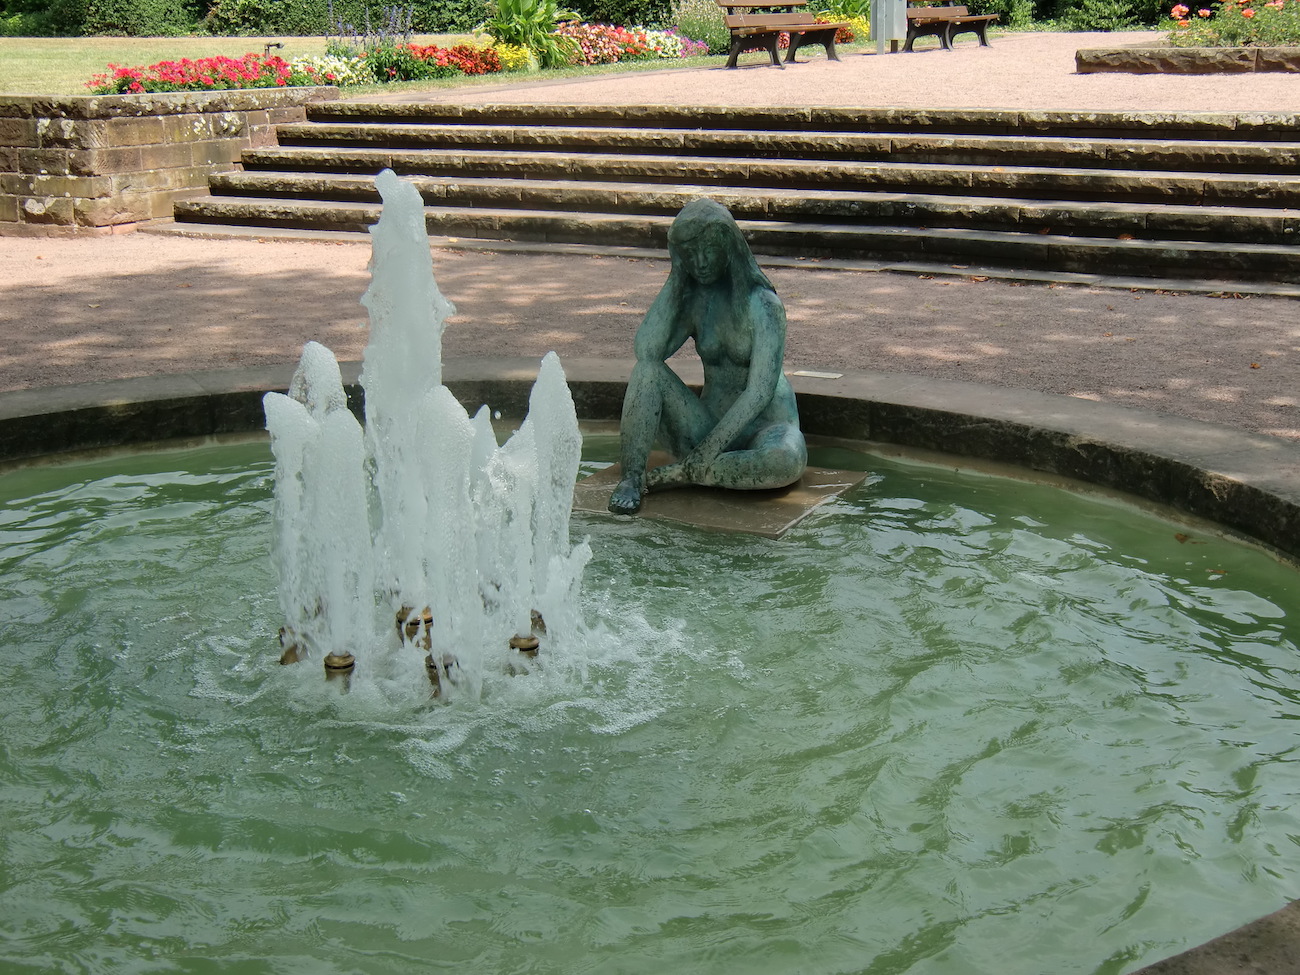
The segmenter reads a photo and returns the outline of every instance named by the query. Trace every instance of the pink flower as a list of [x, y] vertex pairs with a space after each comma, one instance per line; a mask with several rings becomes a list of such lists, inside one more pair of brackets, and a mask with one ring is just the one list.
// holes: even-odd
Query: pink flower
[[1255, 10], [1247, 8], [1242, 10], [1242, 16], [1247, 19], [1252, 19], [1255, 15]]
[[1202, 18], [1207, 18], [1211, 16], [1211, 10], [1204, 8], [1202, 8], [1197, 11], [1197, 15]]
[[1181, 3], [1172, 7], [1171, 12], [1171, 16], [1177, 19], [1185, 18], [1189, 12], [1189, 8]]

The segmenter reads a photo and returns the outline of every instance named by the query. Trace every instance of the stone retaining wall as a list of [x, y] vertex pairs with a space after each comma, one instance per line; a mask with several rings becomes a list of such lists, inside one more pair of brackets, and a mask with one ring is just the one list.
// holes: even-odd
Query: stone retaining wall
[[1075, 57], [1077, 74], [1102, 72], [1197, 74], [1268, 72], [1300, 72], [1300, 47], [1244, 47], [1228, 48], [1137, 47], [1110, 49], [1079, 49]]
[[315, 87], [133, 95], [49, 96], [0, 95], [0, 234], [39, 233], [101, 233], [127, 229], [142, 221], [170, 217], [174, 200], [205, 194], [210, 173], [235, 169], [244, 148], [276, 144], [275, 125], [305, 119], [307, 103], [338, 98], [337, 88]]

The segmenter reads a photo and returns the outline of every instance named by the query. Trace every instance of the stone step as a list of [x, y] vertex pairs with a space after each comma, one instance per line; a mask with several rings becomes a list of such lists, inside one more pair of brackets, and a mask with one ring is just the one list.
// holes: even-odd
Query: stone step
[[564, 125], [706, 129], [734, 129], [752, 131], [805, 130], [855, 132], [913, 132], [924, 133], [1160, 139], [1202, 139], [1256, 142], [1294, 142], [1300, 129], [1300, 112], [1217, 113], [1195, 112], [1066, 112], [1025, 110], [804, 107], [739, 108], [699, 105], [618, 106], [608, 105], [531, 105], [390, 103], [337, 101], [316, 103], [307, 109], [311, 121], [353, 123]]
[[[947, 260], [1057, 269], [1066, 272], [1122, 271], [1126, 273], [1180, 276], [1231, 275], [1246, 279], [1300, 282], [1300, 249], [1289, 245], [1188, 241], [1145, 241], [957, 228], [938, 229], [891, 226], [741, 219], [737, 222], [756, 253], [827, 257]], [[430, 234], [471, 238], [664, 247], [671, 216], [488, 208], [426, 207], [426, 224]], [[379, 217], [378, 204], [354, 201], [318, 202], [217, 197], [178, 203], [178, 216], [190, 222], [268, 227], [302, 227], [325, 231], [362, 231]]]
[[[484, 207], [572, 210], [591, 212], [672, 215], [693, 199], [706, 195], [725, 205], [738, 218], [828, 222], [861, 222], [1116, 237], [1127, 235], [1147, 239], [1212, 240], [1288, 244], [1300, 240], [1300, 211], [1282, 209], [1003, 199], [910, 193], [772, 189], [747, 186], [697, 186], [683, 185], [418, 176], [409, 177], [429, 206]], [[212, 179], [211, 190], [219, 196], [288, 198], [317, 201], [379, 202], [372, 178], [352, 175], [261, 172], [225, 173]]]
[[1181, 203], [1190, 205], [1300, 207], [1300, 176], [1055, 167], [948, 165], [833, 160], [747, 159], [715, 157], [589, 153], [575, 156], [552, 152], [505, 152], [471, 149], [439, 151], [364, 148], [279, 147], [250, 150], [243, 154], [244, 169], [373, 174], [386, 167], [407, 175], [657, 182], [805, 189], [826, 188], [878, 191], [907, 191], [966, 196], [1011, 196], [1022, 199], [1086, 200]]
[[1078, 138], [1007, 135], [965, 136], [899, 133], [800, 131], [753, 131], [733, 129], [677, 129], [604, 126], [363, 123], [352, 124], [306, 123], [278, 127], [280, 146], [442, 150], [482, 147], [494, 151], [588, 152], [756, 158], [841, 159], [932, 164], [1051, 166], [1140, 170], [1294, 174], [1300, 167], [1300, 142], [1262, 144], [1220, 141]]

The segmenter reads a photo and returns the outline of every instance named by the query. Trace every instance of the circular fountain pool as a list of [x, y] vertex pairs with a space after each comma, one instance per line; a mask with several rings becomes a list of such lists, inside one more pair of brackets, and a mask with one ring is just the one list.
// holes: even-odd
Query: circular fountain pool
[[455, 967], [477, 972], [938, 973], [1124, 972], [1272, 910], [1294, 892], [1295, 738], [1300, 682], [1288, 621], [1300, 608], [1296, 575], [1260, 552], [1098, 499], [1003, 479], [872, 456], [867, 486], [818, 512], [781, 540], [710, 534], [664, 523], [574, 516], [596, 552], [585, 578], [586, 646], [531, 676], [488, 675], [481, 700], [429, 703], [426, 689], [383, 687], [360, 672], [349, 696], [331, 690], [316, 667], [277, 666], [278, 609], [270, 561], [271, 455], [262, 443], [19, 470], [0, 477], [6, 716], [0, 770], [6, 912], [0, 920], [0, 957], [7, 971], [413, 972]]

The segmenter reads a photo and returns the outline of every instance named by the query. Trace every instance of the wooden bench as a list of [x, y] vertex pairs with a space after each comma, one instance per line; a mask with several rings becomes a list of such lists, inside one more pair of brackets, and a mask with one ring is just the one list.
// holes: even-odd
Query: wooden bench
[[997, 14], [971, 15], [966, 6], [947, 4], [949, 5], [909, 6], [906, 11], [907, 23], [907, 32], [903, 50], [910, 53], [913, 49], [913, 43], [918, 37], [933, 36], [938, 38], [944, 50], [952, 50], [952, 39], [960, 33], [976, 33], [980, 46], [989, 46], [986, 34], [987, 24], [998, 19]]
[[756, 49], [769, 51], [773, 65], [783, 67], [778, 54], [780, 34], [788, 34], [790, 40], [784, 63], [793, 63], [798, 48], [810, 44], [824, 46], [828, 59], [839, 61], [833, 41], [837, 30], [848, 27], [848, 23], [816, 23], [813, 14], [805, 10], [808, 0], [769, 0], [763, 3], [756, 0], [714, 0], [723, 9], [731, 38], [727, 68], [737, 68], [737, 59], [743, 50]]

